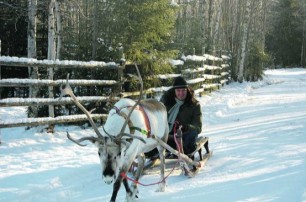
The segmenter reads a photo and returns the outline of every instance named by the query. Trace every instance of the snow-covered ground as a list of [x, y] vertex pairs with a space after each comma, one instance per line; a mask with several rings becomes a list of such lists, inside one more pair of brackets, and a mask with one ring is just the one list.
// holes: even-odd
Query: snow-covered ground
[[[203, 111], [203, 130], [202, 135], [210, 137], [210, 148], [215, 152], [207, 164], [195, 178], [190, 179], [175, 173], [168, 178], [166, 191], [162, 193], [155, 192], [156, 186], [139, 186], [139, 201], [144, 202], [169, 201], [182, 202], [189, 201], [230, 202], [234, 201], [245, 202], [253, 201], [268, 202], [306, 202], [306, 69], [295, 68], [291, 69], [269, 70], [265, 72], [266, 76], [263, 81], [252, 83], [232, 83], [209, 95], [199, 98]], [[96, 148], [90, 144], [86, 147], [80, 147], [70, 141], [66, 137], [66, 130], [75, 135], [84, 135], [93, 134], [91, 129], [82, 129], [76, 126], [56, 126], [56, 134], [47, 134], [41, 126], [27, 131], [23, 127], [17, 128], [1, 129], [0, 162], [0, 201], [6, 202], [21, 201], [49, 202], [82, 201], [92, 202], [99, 201], [109, 201], [113, 187], [103, 183]], [[0, 108], [0, 119], [17, 118], [25, 117], [25, 108], [14, 107], [12, 108]], [[139, 181], [146, 184], [158, 181], [158, 175], [146, 175]], [[123, 201], [125, 197], [125, 192], [122, 186], [116, 201]]]

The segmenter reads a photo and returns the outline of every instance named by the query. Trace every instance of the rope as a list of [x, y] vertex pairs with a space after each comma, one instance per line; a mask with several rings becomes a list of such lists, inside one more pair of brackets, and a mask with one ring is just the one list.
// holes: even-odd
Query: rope
[[150, 186], [162, 183], [162, 182], [166, 182], [165, 181], [170, 175], [174, 170], [177, 165], [179, 161], [177, 161], [177, 162], [173, 168], [171, 170], [162, 180], [152, 183], [146, 184], [142, 183], [139, 181], [134, 179], [127, 176], [126, 173], [122, 172], [121, 175], [124, 178], [131, 181], [136, 184], [138, 184], [144, 186]]
[[[181, 149], [181, 145], [179, 145], [179, 144], [176, 137], [177, 137], [177, 133], [176, 129], [178, 124], [176, 121], [174, 124], [174, 140], [176, 145], [178, 149], [179, 155], [178, 154], [178, 159], [180, 159], [180, 153], [182, 152]], [[181, 126], [179, 126], [180, 128], [181, 131]]]
[[171, 174], [179, 163], [180, 157], [181, 149], [176, 139], [176, 129], [177, 123], [175, 123], [174, 132], [174, 139], [179, 152], [178, 157], [178, 159], [176, 163], [169, 173], [161, 180], [153, 183], [146, 184], [142, 183], [139, 181], [134, 179], [127, 176], [126, 173], [122, 172], [121, 171], [121, 176], [126, 179], [131, 181], [136, 184], [138, 184], [142, 186], [150, 186], [162, 183], [162, 182], [166, 182], [165, 181]]

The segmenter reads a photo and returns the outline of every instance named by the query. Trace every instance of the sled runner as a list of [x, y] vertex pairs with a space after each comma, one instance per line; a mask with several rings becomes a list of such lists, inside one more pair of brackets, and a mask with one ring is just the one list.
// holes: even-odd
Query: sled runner
[[[191, 154], [187, 155], [178, 151], [182, 151], [182, 143], [178, 135], [177, 139], [179, 146], [176, 151], [167, 144], [161, 140], [155, 137], [152, 137], [160, 144], [173, 154], [175, 155], [175, 158], [166, 158], [165, 166], [166, 172], [178, 173], [179, 172], [191, 178], [195, 176], [199, 171], [203, 167], [204, 167], [208, 160], [212, 156], [212, 151], [209, 150], [208, 143], [208, 137], [198, 137], [196, 144], [196, 148]], [[156, 159], [152, 161], [148, 160], [145, 165], [143, 173], [144, 175], [149, 174], [154, 174], [159, 172], [160, 159]], [[203, 148], [205, 149], [205, 153], [203, 155]], [[191, 158], [194, 157], [194, 160]]]
[[[191, 168], [186, 162], [181, 159], [179, 159], [180, 161], [180, 166], [184, 174], [185, 175], [189, 177], [193, 177], [199, 172], [200, 168], [204, 167], [204, 166], [208, 160], [211, 156], [212, 155], [212, 151], [209, 150], [208, 145], [208, 137], [199, 137], [196, 142], [196, 148], [194, 152], [189, 155], [188, 156], [195, 159], [195, 154], [198, 153], [197, 160], [196, 160], [199, 164], [198, 166], [194, 166], [194, 164]], [[204, 154], [202, 154], [203, 148], [205, 148], [206, 153]]]

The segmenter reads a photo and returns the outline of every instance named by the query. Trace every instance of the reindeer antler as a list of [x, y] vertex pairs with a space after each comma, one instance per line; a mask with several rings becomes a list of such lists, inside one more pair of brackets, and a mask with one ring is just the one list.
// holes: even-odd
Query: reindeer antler
[[60, 86], [61, 94], [59, 99], [61, 99], [63, 96], [68, 95], [72, 98], [73, 102], [84, 112], [88, 119], [90, 123], [98, 137], [98, 138], [103, 139], [103, 137], [99, 130], [98, 129], [91, 116], [89, 111], [87, 111], [85, 107], [80, 103], [74, 94], [70, 86], [68, 81], [69, 77], [69, 74], [67, 74], [67, 76], [65, 88], [62, 88], [62, 85]]
[[100, 138], [97, 138], [92, 136], [84, 137], [79, 139], [75, 139], [71, 137], [68, 131], [67, 130], [67, 135], [68, 139], [80, 146], [86, 146], [86, 144], [82, 144], [80, 143], [86, 140], [88, 140], [93, 143], [100, 140], [98, 139]]
[[139, 139], [145, 143], [145, 141], [141, 138], [135, 137], [137, 136], [132, 136], [129, 134], [124, 133], [126, 127], [130, 118], [132, 113], [136, 107], [140, 102], [142, 98], [143, 90], [143, 81], [141, 76], [140, 73], [139, 69], [136, 63], [135, 64], [135, 65], [137, 72], [140, 85], [140, 93], [139, 97], [137, 101], [133, 106], [128, 115], [124, 123], [118, 136], [117, 137], [117, 141], [120, 141], [123, 136], [126, 136]]
[[[72, 98], [73, 102], [84, 112], [98, 137], [99, 138], [92, 137], [92, 136], [81, 138], [76, 140], [71, 137], [67, 131], [67, 138], [80, 146], [87, 146], [83, 144], [81, 144], [82, 141], [87, 140], [91, 141], [92, 142], [99, 141], [99, 140], [103, 141], [103, 137], [99, 130], [98, 129], [90, 114], [91, 114], [91, 110], [90, 112], [79, 102], [77, 98], [74, 94], [70, 86], [68, 81], [69, 79], [69, 74], [67, 74], [67, 76], [65, 88], [62, 87], [62, 85], [60, 86], [61, 94], [59, 99], [61, 99], [63, 96], [68, 95]], [[143, 89], [143, 83], [137, 64], [135, 64], [139, 80], [141, 86], [140, 89], [140, 93], [139, 97], [137, 101], [133, 106], [126, 119], [122, 127], [120, 132], [116, 138], [105, 131], [104, 126], [103, 129], [105, 132], [105, 134], [118, 144], [122, 142], [122, 137], [125, 136], [138, 139], [143, 142], [146, 143], [144, 139], [140, 137], [129, 135], [131, 134], [124, 133], [125, 129], [133, 111], [140, 102], [142, 97]]]

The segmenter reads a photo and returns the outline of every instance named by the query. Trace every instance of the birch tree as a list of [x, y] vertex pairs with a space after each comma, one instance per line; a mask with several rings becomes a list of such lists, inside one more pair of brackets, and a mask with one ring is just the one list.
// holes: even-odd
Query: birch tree
[[[28, 38], [28, 42], [27, 46], [28, 54], [27, 52], [28, 58], [37, 58], [36, 41], [37, 23], [36, 25], [37, 17], [37, 0], [28, 0], [28, 34], [27, 32]], [[28, 67], [28, 72], [30, 80], [31, 79], [38, 79], [38, 67]], [[29, 89], [29, 97], [34, 98], [36, 98], [38, 94], [38, 90], [39, 90], [37, 86], [30, 86]], [[31, 117], [37, 117], [38, 110], [38, 106], [30, 106], [28, 112], [28, 116]]]
[[[51, 0], [49, 5], [48, 20], [48, 60], [55, 60], [56, 58], [56, 52], [55, 33], [55, 0]], [[48, 67], [48, 78], [49, 80], [53, 80], [54, 78], [54, 70], [51, 66], [49, 69]], [[54, 98], [54, 90], [53, 86], [48, 86], [48, 90], [49, 98]], [[55, 116], [54, 111], [54, 105], [49, 105], [49, 117], [53, 117]], [[53, 132], [53, 126], [49, 126], [49, 132]]]
[[61, 16], [61, 3], [57, 1], [55, 1], [55, 8], [56, 24], [56, 35], [57, 39], [56, 48], [56, 59], [61, 59], [62, 40], [62, 28], [61, 21], [62, 23]]
[[[198, 8], [199, 12], [198, 10], [199, 15], [198, 15], [200, 23], [200, 31], [202, 44], [200, 45], [205, 46], [205, 35], [206, 27], [205, 29], [206, 21], [206, 17], [205, 13], [207, 5], [206, 7], [206, 0], [200, 0], [199, 5], [199, 10]], [[205, 48], [204, 50], [202, 46], [202, 54], [206, 53], [205, 52]]]
[[305, 49], [306, 43], [306, 4], [304, 0], [300, 0], [301, 15], [302, 29], [302, 38], [301, 42], [302, 40], [301, 47], [301, 59], [300, 63], [302, 67], [305, 67], [306, 59], [306, 47]]
[[213, 24], [212, 20], [213, 16], [214, 2], [213, 0], [209, 0], [208, 11], [208, 26], [206, 34], [207, 38], [207, 45], [208, 49], [210, 49], [212, 44], [212, 22]]
[[95, 60], [97, 53], [97, 36], [98, 30], [97, 26], [98, 22], [98, 0], [94, 0], [94, 9], [92, 19], [92, 30], [93, 28], [92, 35], [92, 60]]
[[[216, 46], [216, 41], [219, 42], [220, 24], [222, 12], [221, 6], [222, 4], [222, 0], [218, 0], [216, 3], [216, 9], [214, 21], [214, 29], [212, 29], [212, 34], [211, 39], [212, 37], [211, 43], [211, 47], [214, 52], [216, 49], [215, 44]], [[220, 45], [218, 44], [217, 44], [218, 46]]]
[[243, 82], [244, 74], [244, 66], [247, 52], [247, 48], [248, 36], [250, 19], [251, 5], [250, 0], [246, 0], [246, 7], [243, 24], [242, 30], [243, 28], [241, 43], [241, 57], [238, 64], [239, 64], [238, 75], [238, 80], [239, 82]]

